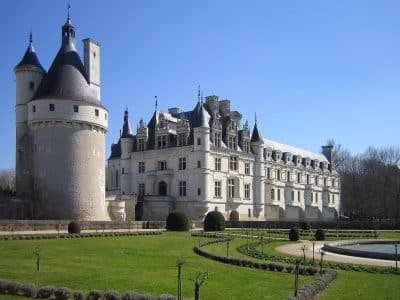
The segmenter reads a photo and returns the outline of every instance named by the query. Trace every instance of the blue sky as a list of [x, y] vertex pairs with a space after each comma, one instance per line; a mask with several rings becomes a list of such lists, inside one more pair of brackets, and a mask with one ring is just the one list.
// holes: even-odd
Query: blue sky
[[[196, 103], [197, 85], [201, 85], [204, 95], [218, 95], [222, 99], [231, 99], [233, 108], [243, 113], [243, 118], [253, 124], [255, 111], [264, 137], [315, 151], [329, 138], [333, 138], [354, 153], [362, 152], [369, 146], [399, 146], [400, 76], [400, 1], [318, 1], [214, 1], [83, 1], [71, 0], [71, 19], [76, 28], [78, 49], [82, 55], [82, 39], [90, 37], [101, 42], [102, 102], [109, 110], [109, 129], [106, 140], [106, 151], [108, 156], [111, 143], [118, 140], [125, 105], [129, 108], [131, 124], [134, 129], [141, 116], [148, 122], [154, 109], [154, 95], [158, 96], [160, 109], [177, 106], [185, 110], [192, 109]], [[2, 140], [0, 148], [0, 169], [13, 168], [15, 161], [15, 78], [12, 70], [22, 57], [27, 46], [29, 31], [33, 31], [34, 45], [42, 65], [48, 69], [60, 46], [60, 29], [66, 18], [67, 1], [9, 1], [2, 3], [0, 27], [3, 42], [0, 51], [0, 64], [1, 92], [0, 129]]]

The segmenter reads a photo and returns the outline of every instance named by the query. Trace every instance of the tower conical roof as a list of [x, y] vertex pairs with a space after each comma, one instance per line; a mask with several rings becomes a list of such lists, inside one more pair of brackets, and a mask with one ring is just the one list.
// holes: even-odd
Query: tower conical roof
[[122, 133], [121, 138], [126, 138], [133, 137], [129, 121], [128, 109], [126, 109], [124, 113], [124, 121]]
[[257, 122], [256, 122], [254, 127], [253, 130], [251, 138], [251, 142], [261, 142], [263, 141], [262, 137], [261, 132], [258, 128]]
[[21, 61], [15, 66], [14, 70], [17, 70], [18, 68], [25, 67], [35, 67], [39, 69], [45, 73], [46, 72], [45, 70], [40, 63], [33, 46], [32, 37], [32, 33], [30, 36], [29, 44]]
[[91, 89], [87, 75], [78, 53], [75, 47], [75, 31], [69, 18], [62, 27], [62, 44], [48, 72], [42, 81], [33, 99], [33, 100], [42, 98], [65, 99], [86, 102], [100, 105], [99, 99], [97, 97], [95, 91]]

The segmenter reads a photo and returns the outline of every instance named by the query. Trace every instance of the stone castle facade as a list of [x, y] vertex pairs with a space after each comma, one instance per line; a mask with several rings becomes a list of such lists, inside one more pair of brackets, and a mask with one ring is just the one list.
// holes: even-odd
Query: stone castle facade
[[16, 184], [17, 198], [25, 204], [23, 216], [36, 219], [67, 219], [104, 220], [106, 211], [105, 202], [105, 136], [108, 125], [108, 112], [100, 100], [100, 45], [91, 39], [84, 39], [84, 63], [83, 65], [75, 46], [75, 29], [69, 17], [61, 29], [61, 46], [48, 72], [42, 67], [34, 50], [31, 37], [25, 54], [14, 70], [16, 78]]
[[240, 112], [232, 110], [230, 100], [219, 100], [218, 96], [200, 97], [200, 91], [197, 103], [192, 111], [183, 111], [174, 107], [163, 113], [157, 106], [148, 124], [142, 120], [138, 123], [136, 134], [132, 133], [127, 110], [125, 112], [123, 126], [118, 143], [112, 145], [107, 171], [107, 187], [110, 199], [120, 204], [114, 210], [114, 218], [133, 218], [145, 220], [165, 220], [169, 212], [175, 209], [183, 211], [193, 220], [202, 219], [208, 211], [219, 210], [227, 219], [254, 220], [332, 220], [337, 218], [340, 201], [340, 181], [332, 160], [332, 149], [328, 146], [322, 147], [322, 154], [308, 151], [263, 138], [256, 122], [251, 134], [248, 122], [242, 123], [242, 116]]

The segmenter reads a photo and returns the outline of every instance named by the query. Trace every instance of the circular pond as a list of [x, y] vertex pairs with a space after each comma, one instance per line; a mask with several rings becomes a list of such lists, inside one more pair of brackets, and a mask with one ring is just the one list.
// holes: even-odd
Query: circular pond
[[400, 240], [349, 240], [347, 241], [341, 241], [326, 243], [321, 250], [344, 255], [346, 255], [378, 259], [395, 260], [396, 252], [396, 245], [398, 245], [397, 250], [397, 260], [400, 260]]

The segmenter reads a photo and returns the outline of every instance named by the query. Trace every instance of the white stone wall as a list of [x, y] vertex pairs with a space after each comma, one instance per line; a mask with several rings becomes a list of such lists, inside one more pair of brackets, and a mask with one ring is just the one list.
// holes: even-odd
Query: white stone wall
[[95, 128], [86, 124], [55, 122], [33, 123], [30, 128], [32, 134], [34, 177], [34, 214], [37, 219], [70, 219], [105, 220], [105, 171], [104, 160], [105, 130], [99, 127]]

